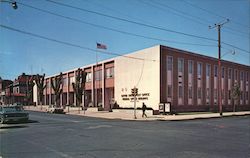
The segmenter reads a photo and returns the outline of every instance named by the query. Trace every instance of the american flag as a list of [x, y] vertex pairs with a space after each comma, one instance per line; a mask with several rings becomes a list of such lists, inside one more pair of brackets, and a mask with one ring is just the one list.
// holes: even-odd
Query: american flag
[[95, 44], [97, 44], [97, 48], [100, 49], [107, 49], [107, 46], [103, 44], [97, 43]]

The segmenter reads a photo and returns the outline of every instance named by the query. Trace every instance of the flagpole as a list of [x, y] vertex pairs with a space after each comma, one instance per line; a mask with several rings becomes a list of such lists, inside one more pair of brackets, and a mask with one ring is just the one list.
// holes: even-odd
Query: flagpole
[[[107, 46], [103, 44], [99, 43], [96, 42], [96, 71], [97, 71], [98, 61], [98, 55], [97, 57], [98, 50], [97, 49], [102, 49], [106, 50], [107, 48]], [[98, 81], [98, 86], [97, 88], [95, 84], [96, 90], [96, 98], [97, 108], [98, 106], [98, 102], [97, 104], [98, 98], [98, 87], [102, 87], [100, 85], [101, 80], [103, 75], [101, 75], [101, 71], [102, 70], [98, 69], [98, 76], [99, 74], [98, 78], [97, 83]], [[102, 100], [102, 106], [104, 109], [104, 100]], [[105, 76], [103, 79], [104, 81]], [[103, 71], [104, 73], [104, 70]], [[101, 88], [100, 89], [101, 91]]]
[[98, 107], [98, 102], [97, 104], [98, 95], [97, 97], [98, 93], [97, 88], [98, 88], [96, 84], [96, 76], [95, 75], [98, 73], [95, 73], [97, 71], [98, 61], [98, 50], [97, 49], [99, 48], [96, 47], [96, 66], [94, 70], [94, 78], [92, 79], [94, 79], [95, 89], [95, 102], [97, 109]]

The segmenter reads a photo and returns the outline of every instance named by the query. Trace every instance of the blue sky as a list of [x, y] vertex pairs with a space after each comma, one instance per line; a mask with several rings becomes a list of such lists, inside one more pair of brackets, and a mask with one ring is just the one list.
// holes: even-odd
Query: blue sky
[[[68, 7], [44, 0], [17, 0], [18, 9], [14, 10], [8, 3], [0, 3], [0, 76], [5, 79], [14, 79], [23, 72], [30, 74], [43, 73], [50, 75], [96, 62], [96, 52], [52, 41], [51, 39], [72, 44], [86, 48], [96, 50], [96, 41], [105, 44], [109, 48], [105, 51], [120, 54], [124, 54], [145, 48], [160, 44], [214, 57], [217, 57], [218, 50], [217, 45], [217, 33], [217, 29], [209, 29], [208, 26], [225, 21], [227, 17], [230, 21], [223, 26], [221, 32], [221, 41], [227, 44], [222, 44], [222, 49], [223, 59], [247, 65], [250, 65], [250, 1], [248, 0], [69, 0], [53, 1], [69, 5], [76, 8]], [[208, 40], [186, 36], [181, 34], [165, 31], [168, 30], [175, 31], [191, 35], [208, 38], [213, 40]], [[102, 60], [115, 57], [114, 55], [98, 53], [98, 60]], [[134, 22], [164, 29], [166, 30], [157, 29], [140, 25], [136, 25]], [[37, 38], [37, 35], [44, 37], [51, 40]], [[229, 53], [233, 51], [237, 52], [234, 56]], [[138, 37], [134, 35], [147, 36], [147, 38]], [[156, 38], [162, 40], [153, 40], [149, 38]], [[26, 34], [31, 32], [33, 36]], [[45, 11], [50, 12], [50, 14], [43, 12]], [[124, 20], [117, 20], [119, 18]], [[228, 46], [232, 45], [236, 47]]]

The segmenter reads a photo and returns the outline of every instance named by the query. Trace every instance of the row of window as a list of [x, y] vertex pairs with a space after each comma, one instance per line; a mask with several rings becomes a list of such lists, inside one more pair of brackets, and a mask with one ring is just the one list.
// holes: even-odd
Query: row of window
[[[114, 67], [110, 67], [112, 68], [106, 68], [105, 71], [105, 77], [106, 79], [111, 78], [115, 77], [114, 76]], [[95, 74], [95, 80], [98, 81], [102, 79], [102, 70], [99, 70], [94, 72]], [[86, 82], [91, 82], [92, 80], [92, 74], [91, 72], [87, 72], [86, 78]], [[69, 77], [69, 84], [72, 85], [72, 83], [76, 82], [75, 81], [75, 77], [73, 76], [74, 77]], [[62, 84], [65, 85], [67, 85], [67, 78], [63, 78], [62, 80]], [[50, 84], [47, 83], [46, 86], [48, 88], [50, 88]]]
[[[248, 100], [249, 98], [249, 93], [248, 91], [244, 91], [246, 92], [241, 91], [240, 100], [244, 100], [244, 99]], [[168, 98], [172, 98], [172, 85], [167, 85], [167, 93], [168, 91], [167, 96]], [[178, 96], [179, 98], [183, 98], [183, 87], [184, 86], [180, 85], [178, 87]], [[191, 87], [188, 87], [188, 97], [189, 99], [193, 99], [193, 87], [189, 86]], [[197, 90], [197, 97], [198, 99], [202, 99], [202, 87], [198, 87]], [[206, 88], [206, 99], [210, 99], [211, 95], [210, 97], [210, 88]], [[213, 95], [214, 93], [214, 99], [218, 100], [217, 99], [218, 97], [218, 93], [217, 89], [214, 89]], [[228, 90], [227, 93], [228, 91], [228, 98], [229, 100], [233, 99], [232, 96], [232, 90]], [[225, 99], [225, 89], [223, 89], [221, 93], [222, 100], [223, 99]], [[206, 103], [209, 104], [209, 102]], [[216, 103], [216, 101], [214, 102]]]
[[[232, 68], [229, 68], [228, 71], [228, 79], [232, 79], [234, 74], [234, 79], [237, 80], [238, 80], [238, 70], [236, 69], [234, 69], [234, 73]], [[248, 80], [249, 82], [249, 74], [248, 72], [240, 71], [240, 80], [244, 80], [244, 75], [247, 82]], [[190, 60], [188, 62], [188, 70], [189, 74], [193, 74], [193, 62], [194, 61]], [[183, 72], [183, 59], [178, 59], [178, 72]], [[197, 65], [197, 75], [202, 75], [202, 63], [198, 62]], [[210, 64], [206, 64], [206, 76], [210, 76], [211, 74], [211, 66]], [[214, 65], [214, 76], [217, 77], [218, 75], [218, 66], [216, 65]], [[221, 74], [222, 78], [225, 78], [225, 69], [223, 66], [221, 69]], [[169, 65], [168, 63], [168, 67], [172, 67]], [[171, 59], [172, 60], [172, 56]], [[171, 62], [172, 65], [172, 61]]]
[[[167, 70], [170, 70], [170, 72], [173, 68], [173, 58], [172, 56], [168, 56], [167, 59]], [[178, 60], [178, 72], [183, 72], [184, 68], [184, 59], [180, 58]], [[193, 72], [193, 62], [192, 60], [188, 60], [188, 72], [192, 74]], [[199, 62], [197, 64], [197, 74], [200, 75], [202, 74], [202, 64], [203, 63]], [[207, 66], [207, 76], [210, 76], [211, 71], [211, 67], [210, 64], [205, 65]], [[216, 65], [214, 65], [214, 76], [216, 76], [217, 78], [218, 72], [218, 66]], [[232, 68], [229, 68], [228, 70], [229, 78], [232, 78], [232, 73], [233, 75]], [[223, 66], [222, 68], [222, 72], [221, 70], [222, 76], [223, 78], [225, 73], [225, 69]], [[235, 69], [235, 78], [237, 78], [238, 74], [238, 70]], [[241, 71], [240, 78], [243, 79], [244, 77], [244, 73], [242, 72]], [[245, 77], [248, 81], [248, 73], [246, 73], [246, 77]]]
[[[112, 78], [114, 77], [114, 67], [110, 67], [112, 68], [106, 68], [105, 71], [105, 79]], [[95, 78], [95, 82], [96, 81], [102, 80], [102, 70], [98, 70], [94, 72], [95, 76], [94, 74]], [[88, 72], [86, 78], [86, 82], [91, 82], [92, 80], [92, 73], [90, 72]]]
[[[172, 71], [173, 67], [173, 58], [172, 56], [168, 56], [167, 59], [167, 70], [168, 70]], [[184, 59], [180, 58], [178, 60], [178, 72], [184, 72]], [[193, 74], [193, 62], [192, 60], [188, 60], [188, 72], [189, 74]], [[197, 75], [202, 75], [202, 64], [201, 62], [197, 62]], [[248, 72], [244, 73], [242, 70], [240, 73], [240, 80], [244, 80], [244, 74], [247, 82], [249, 79]], [[206, 76], [210, 76], [211, 74], [211, 66], [210, 64], [206, 64]], [[228, 78], [231, 79], [232, 79], [233, 75], [233, 70], [234, 69], [230, 68], [228, 70]], [[214, 65], [214, 76], [217, 77], [218, 75], [218, 66], [216, 65]], [[225, 76], [225, 69], [223, 66], [221, 69], [221, 75], [223, 79]], [[237, 79], [238, 79], [238, 71], [239, 70], [235, 69], [234, 74], [234, 78]]]
[[[19, 86], [17, 87], [13, 87], [13, 93], [26, 93], [27, 91], [27, 87], [25, 86], [26, 87]], [[28, 89], [30, 89], [29, 87]]]
[[[181, 79], [181, 82], [178, 82], [178, 98], [183, 98], [184, 89], [183, 84], [184, 63], [184, 59], [180, 58], [178, 58], [178, 79]], [[228, 68], [228, 79], [232, 79], [234, 74], [234, 79], [238, 81], [238, 75], [240, 75], [240, 81], [244, 81], [244, 77], [245, 77], [246, 83], [246, 88], [248, 88], [249, 75], [248, 72], [241, 71], [240, 70], [240, 74], [238, 74], [239, 71], [236, 69], [234, 69], [234, 73], [232, 68]], [[189, 81], [193, 79], [193, 75], [194, 63], [192, 60], [188, 60], [188, 71], [189, 77], [191, 74], [192, 78], [188, 77], [188, 98], [191, 99], [193, 98], [193, 81]], [[202, 86], [201, 77], [203, 73], [202, 74], [203, 67], [202, 69], [203, 63], [199, 62], [197, 62], [197, 80], [198, 78], [197, 85], [197, 98], [201, 100], [202, 98]], [[206, 83], [206, 100], [207, 104], [209, 104], [211, 92], [210, 85], [211, 80], [210, 79], [212, 70], [210, 64], [206, 64], [206, 78], [207, 76]], [[173, 67], [173, 57], [171, 56], [167, 56], [167, 71], [168, 71], [172, 72], [167, 74], [172, 76], [168, 76], [167, 79], [172, 78], [171, 80], [173, 80], [173, 71], [172, 73]], [[173, 90], [172, 85], [173, 84], [168, 81], [167, 82], [167, 97], [171, 99], [172, 97]], [[245, 99], [248, 100], [248, 91], [245, 92], [245, 95], [242, 90], [241, 100]], [[214, 77], [218, 77], [218, 66], [214, 64]], [[222, 79], [226, 77], [225, 69], [223, 66], [221, 69], [221, 75]], [[218, 95], [216, 87], [215, 86], [214, 93], [215, 98], [217, 101], [217, 95]], [[228, 93], [228, 99], [231, 99], [231, 90], [229, 90]], [[222, 99], [224, 98], [224, 94], [222, 91]]]

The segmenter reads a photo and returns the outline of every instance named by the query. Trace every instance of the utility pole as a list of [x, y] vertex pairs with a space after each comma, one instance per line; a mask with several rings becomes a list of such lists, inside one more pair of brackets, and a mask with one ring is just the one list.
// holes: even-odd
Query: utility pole
[[97, 109], [98, 107], [98, 90], [97, 84], [98, 82], [98, 85], [100, 80], [96, 78], [98, 77], [95, 75], [98, 75], [99, 75], [100, 78], [99, 72], [98, 73], [98, 74], [97, 73], [98, 69], [98, 52], [96, 49], [96, 65], [94, 69], [94, 78], [95, 92], [95, 102]]
[[228, 22], [229, 22], [229, 19], [226, 20], [226, 21], [218, 23], [219, 24], [214, 24], [214, 26], [209, 26], [209, 29], [213, 29], [213, 28], [217, 27], [218, 33], [218, 101], [219, 99], [218, 103], [220, 115], [221, 116], [223, 115], [222, 100], [222, 95], [221, 91], [222, 87], [221, 80], [221, 27]]

